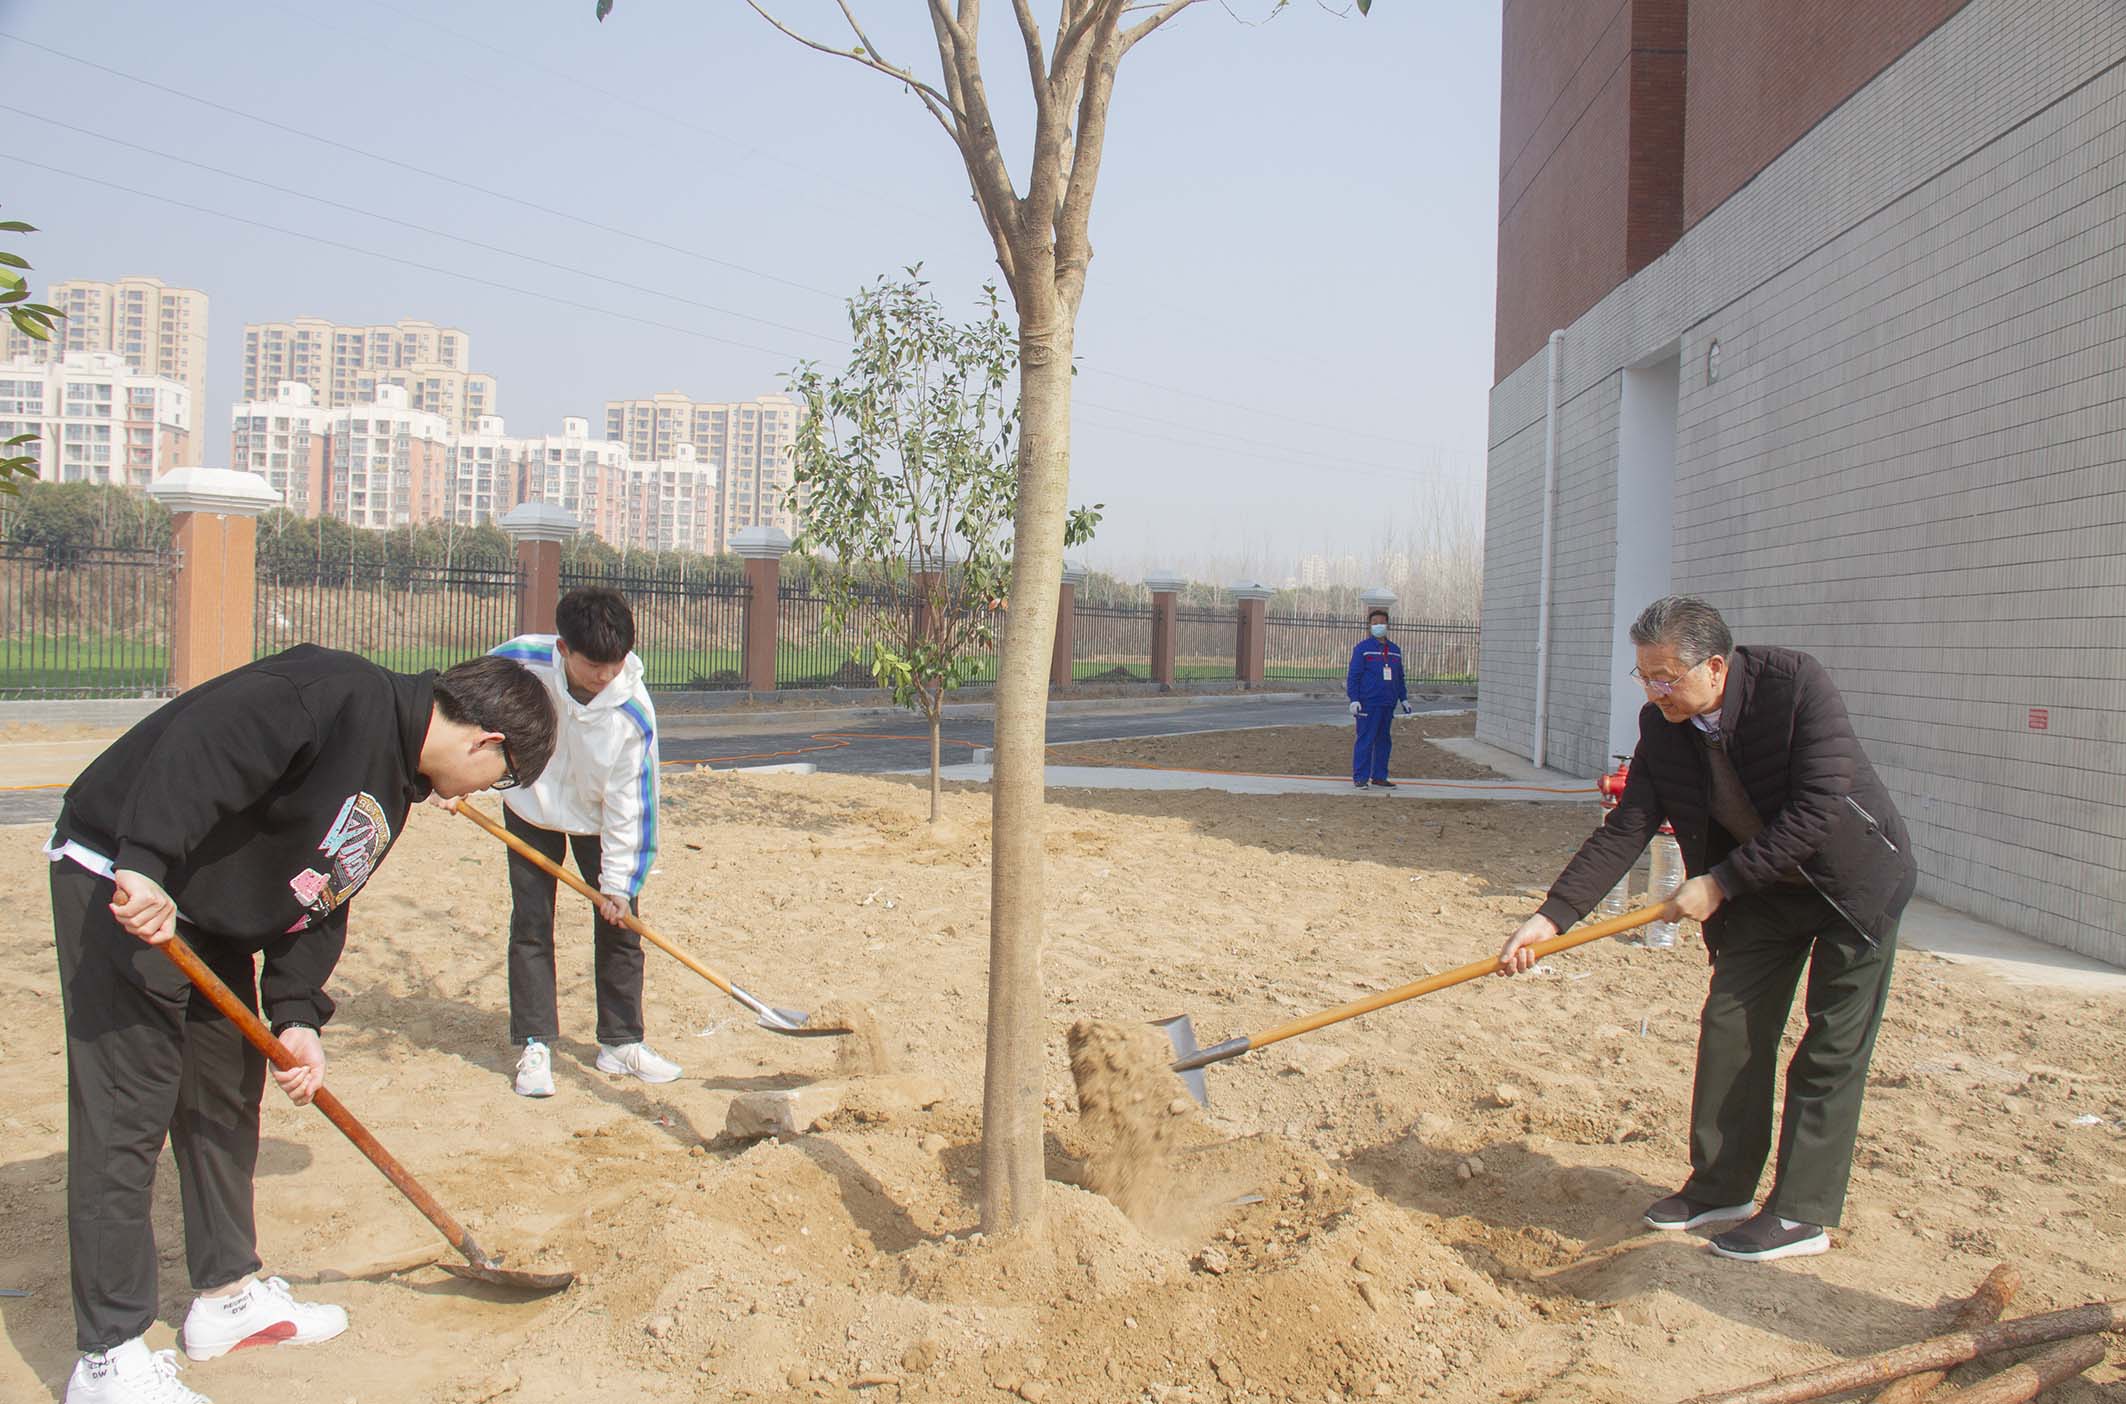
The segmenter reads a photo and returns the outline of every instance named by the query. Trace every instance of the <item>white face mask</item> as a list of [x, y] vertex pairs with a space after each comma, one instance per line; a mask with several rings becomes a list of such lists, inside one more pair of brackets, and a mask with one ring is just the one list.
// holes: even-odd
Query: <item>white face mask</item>
[[1373, 637], [1378, 638], [1384, 638], [1388, 631], [1388, 626], [1384, 623], [1373, 623], [1370, 627], [1370, 631]]

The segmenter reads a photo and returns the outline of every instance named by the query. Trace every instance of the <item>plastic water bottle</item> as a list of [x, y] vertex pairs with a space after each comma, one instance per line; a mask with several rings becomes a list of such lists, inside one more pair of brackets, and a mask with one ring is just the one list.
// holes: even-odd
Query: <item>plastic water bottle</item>
[[[1614, 917], [1632, 910], [1631, 891], [1632, 873], [1628, 871], [1597, 905], [1595, 915], [1600, 918]], [[1637, 936], [1636, 931], [1620, 933], [1615, 939], [1622, 941]]]
[[[1667, 901], [1684, 882], [1684, 868], [1679, 846], [1671, 828], [1665, 823], [1651, 844], [1647, 903], [1654, 904]], [[1678, 922], [1662, 920], [1645, 926], [1644, 946], [1650, 949], [1671, 949], [1676, 945]]]

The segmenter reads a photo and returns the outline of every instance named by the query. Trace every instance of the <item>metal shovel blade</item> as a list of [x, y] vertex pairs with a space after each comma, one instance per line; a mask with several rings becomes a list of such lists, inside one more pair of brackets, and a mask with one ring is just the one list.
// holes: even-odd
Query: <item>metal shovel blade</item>
[[568, 1287], [574, 1279], [573, 1271], [541, 1272], [504, 1268], [498, 1258], [480, 1262], [441, 1262], [437, 1265], [456, 1277], [517, 1290], [536, 1292], [552, 1292]]
[[756, 1021], [759, 1027], [791, 1037], [827, 1037], [846, 1036], [852, 1032], [850, 1028], [827, 1025], [813, 1026], [806, 1012], [771, 1006], [760, 1006], [761, 1011]]
[[[1151, 1022], [1165, 1034], [1176, 1052], [1176, 1062], [1185, 1061], [1200, 1051], [1190, 1017], [1185, 1014]], [[1203, 1068], [1197, 1067], [1184, 1070], [1176, 1069], [1177, 1073], [1199, 1105], [1208, 1105], [1207, 1086]]]

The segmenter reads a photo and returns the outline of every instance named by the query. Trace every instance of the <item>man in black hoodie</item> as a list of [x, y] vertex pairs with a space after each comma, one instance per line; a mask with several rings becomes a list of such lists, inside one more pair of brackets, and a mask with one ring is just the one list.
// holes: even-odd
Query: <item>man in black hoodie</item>
[[190, 1280], [200, 1292], [183, 1325], [186, 1354], [204, 1360], [244, 1346], [325, 1340], [346, 1328], [341, 1308], [296, 1302], [279, 1278], [258, 1279], [252, 1189], [266, 1061], [156, 947], [181, 933], [215, 972], [265, 1018], [302, 1067], [272, 1075], [294, 1101], [306, 1105], [324, 1082], [320, 1032], [335, 1008], [323, 987], [344, 948], [349, 901], [384, 859], [415, 801], [531, 782], [548, 762], [556, 727], [546, 688], [519, 664], [490, 657], [419, 675], [395, 674], [354, 655], [305, 645], [233, 671], [173, 699], [110, 746], [71, 786], [47, 849], [66, 1028], [69, 1083], [68, 1207], [73, 1299], [81, 1359], [69, 1384], [68, 1404], [201, 1400], [176, 1380], [173, 1352], [148, 1352], [142, 1336], [157, 1314], [156, 1257], [150, 1214], [155, 1164], [167, 1134], [179, 1165]]
[[[1746, 1219], [1710, 1241], [1720, 1255], [1753, 1262], [1823, 1252], [1842, 1212], [1870, 1058], [1889, 986], [1899, 919], [1916, 886], [1916, 869], [1904, 824], [1858, 742], [1837, 689], [1817, 659], [1786, 648], [1733, 645], [1728, 627], [1713, 606], [1693, 597], [1667, 597], [1648, 607], [1632, 627], [1637, 677], [1649, 697], [1621, 801], [1560, 875], [1540, 909], [1517, 929], [1500, 954], [1500, 974], [1519, 973], [1533, 964], [1527, 947], [1578, 921], [1627, 872], [1665, 819], [1673, 826], [1689, 877], [1674, 897], [1684, 915], [1701, 922], [1713, 970], [1698, 1043], [1688, 1183], [1646, 1211], [1649, 1227], [1675, 1231]], [[1781, 1035], [1804, 967], [1808, 1026], [1788, 1068], [1772, 1188], [1758, 1213], [1754, 1193], [1772, 1144], [1773, 1100]]]

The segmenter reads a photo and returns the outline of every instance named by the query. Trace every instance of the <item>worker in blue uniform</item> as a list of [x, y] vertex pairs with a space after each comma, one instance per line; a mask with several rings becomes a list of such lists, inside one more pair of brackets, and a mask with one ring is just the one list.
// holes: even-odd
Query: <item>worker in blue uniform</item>
[[1388, 638], [1388, 613], [1377, 607], [1368, 614], [1368, 635], [1354, 647], [1347, 675], [1346, 692], [1356, 729], [1353, 757], [1353, 786], [1393, 788], [1388, 772], [1391, 743], [1390, 725], [1398, 708], [1404, 717], [1411, 714], [1400, 647]]

